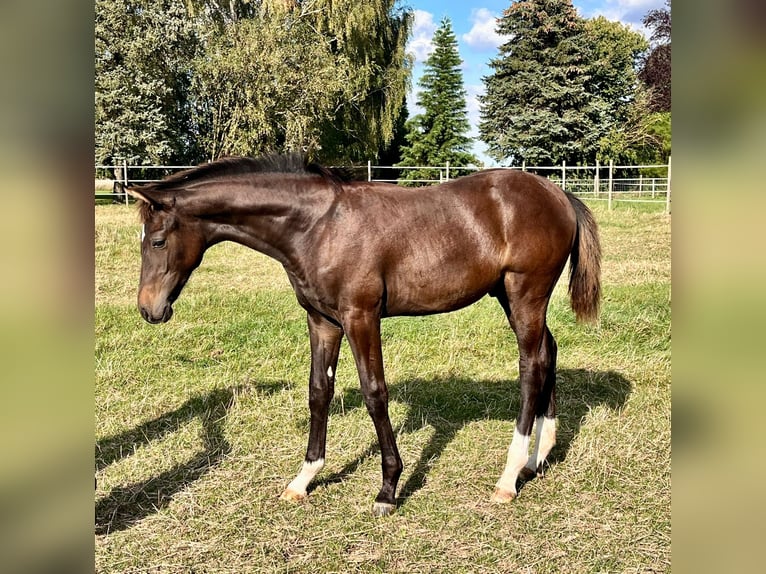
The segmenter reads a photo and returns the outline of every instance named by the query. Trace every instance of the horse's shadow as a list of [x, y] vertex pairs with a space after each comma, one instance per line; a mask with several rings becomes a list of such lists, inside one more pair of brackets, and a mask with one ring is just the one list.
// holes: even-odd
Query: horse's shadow
[[[398, 506], [405, 504], [410, 497], [424, 486], [429, 471], [461, 428], [474, 421], [487, 420], [515, 421], [520, 405], [518, 382], [480, 381], [450, 377], [425, 380], [418, 379], [399, 382], [389, 387], [390, 399], [409, 405], [406, 418], [395, 431], [399, 434], [417, 431], [428, 426], [432, 427], [432, 433], [411, 473], [399, 490]], [[595, 372], [579, 369], [557, 371], [557, 412], [558, 418], [557, 441], [547, 459], [547, 464], [552, 466], [564, 461], [572, 441], [579, 431], [583, 419], [589, 410], [601, 404], [617, 411], [624, 406], [632, 388], [631, 383], [617, 372]], [[338, 472], [322, 477], [315, 481], [312, 488], [340, 482], [352, 474], [368, 458], [379, 455], [378, 443], [373, 443], [357, 457], [349, 462]], [[364, 406], [358, 389], [349, 389], [344, 394], [342, 402], [344, 412]]]
[[[126, 529], [168, 505], [174, 496], [218, 465], [230, 449], [224, 433], [226, 415], [240, 392], [247, 389], [271, 395], [287, 388], [289, 384], [279, 382], [216, 390], [208, 394], [191, 398], [177, 409], [122, 433], [97, 441], [95, 451], [96, 471], [101, 470], [133, 453], [136, 445], [147, 445], [175, 431], [198, 416], [202, 424], [201, 438], [204, 448], [190, 460], [146, 480], [114, 488], [95, 504], [95, 534], [104, 534]], [[429, 426], [433, 432], [405, 483], [400, 487], [398, 503], [402, 505], [424, 485], [430, 468], [441, 455], [460, 429], [473, 421], [490, 420], [514, 421], [519, 408], [518, 382], [480, 381], [448, 376], [442, 378], [406, 380], [390, 385], [390, 399], [408, 405], [407, 415], [397, 430], [400, 434], [414, 432]], [[565, 460], [569, 447], [589, 409], [602, 404], [614, 410], [622, 408], [631, 392], [632, 384], [617, 372], [593, 372], [585, 370], [559, 370], [557, 374], [557, 399], [559, 424], [556, 445], [548, 457], [549, 464], [554, 465]], [[336, 473], [316, 479], [311, 488], [340, 482], [353, 473], [368, 458], [379, 455], [378, 443], [373, 443]], [[359, 389], [345, 390], [342, 400], [333, 402], [333, 414], [338, 415], [364, 406]]]
[[126, 529], [168, 505], [174, 496], [218, 465], [230, 449], [223, 430], [227, 414], [239, 393], [250, 390], [262, 393], [271, 394], [287, 388], [286, 383], [269, 383], [219, 389], [205, 395], [192, 397], [176, 409], [127, 431], [99, 440], [95, 446], [96, 472], [101, 470], [133, 453], [137, 446], [150, 444], [176, 431], [182, 426], [195, 418], [199, 418], [202, 425], [200, 436], [204, 448], [190, 459], [146, 480], [113, 488], [108, 494], [97, 501], [95, 509], [95, 534], [103, 534]]

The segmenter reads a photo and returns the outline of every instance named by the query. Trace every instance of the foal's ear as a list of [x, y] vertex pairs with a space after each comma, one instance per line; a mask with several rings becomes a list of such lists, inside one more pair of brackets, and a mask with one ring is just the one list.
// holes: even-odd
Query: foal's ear
[[157, 193], [153, 193], [148, 189], [137, 187], [131, 187], [123, 186], [124, 191], [129, 195], [133, 197], [137, 200], [145, 203], [154, 210], [158, 211], [162, 210], [166, 210], [172, 207], [175, 203], [175, 197], [167, 198], [159, 198]]

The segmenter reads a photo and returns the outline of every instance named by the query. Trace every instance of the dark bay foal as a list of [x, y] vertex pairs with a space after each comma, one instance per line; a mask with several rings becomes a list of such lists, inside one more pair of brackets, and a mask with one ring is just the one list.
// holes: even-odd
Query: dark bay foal
[[[223, 241], [234, 241], [273, 257], [283, 265], [298, 300], [307, 313], [311, 350], [309, 401], [311, 420], [307, 452], [301, 471], [281, 495], [286, 500], [304, 499], [310, 482], [324, 465], [328, 409], [332, 398], [341, 339], [346, 335], [356, 364], [364, 400], [375, 427], [382, 455], [382, 484], [373, 508], [374, 515], [388, 515], [395, 507], [396, 486], [403, 468], [388, 413], [388, 396], [381, 349], [380, 319], [396, 315], [422, 315], [457, 310], [488, 294], [498, 299], [518, 340], [521, 404], [505, 467], [491, 499], [502, 503], [515, 498], [517, 477], [538, 473], [555, 440], [555, 397], [556, 343], [545, 322], [550, 295], [569, 258], [571, 303], [577, 319], [595, 320], [600, 299], [600, 246], [595, 222], [587, 206], [549, 181], [524, 172], [498, 169], [484, 171], [433, 187], [410, 189], [378, 183], [344, 181], [329, 171], [295, 156], [223, 159], [172, 176], [158, 183], [126, 189], [139, 201], [144, 228], [138, 305], [142, 316], [152, 324], [170, 320], [173, 304], [208, 247]], [[536, 421], [536, 441], [530, 455], [530, 436]]]

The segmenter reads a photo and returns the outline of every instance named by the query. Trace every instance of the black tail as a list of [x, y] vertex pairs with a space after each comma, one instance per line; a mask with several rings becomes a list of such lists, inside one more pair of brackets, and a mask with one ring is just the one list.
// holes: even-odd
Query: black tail
[[600, 279], [601, 275], [601, 249], [597, 225], [589, 208], [580, 200], [570, 193], [566, 193], [567, 197], [575, 211], [577, 220], [577, 228], [575, 240], [570, 257], [570, 271], [569, 290], [572, 308], [578, 321], [595, 322], [598, 317], [601, 299]]

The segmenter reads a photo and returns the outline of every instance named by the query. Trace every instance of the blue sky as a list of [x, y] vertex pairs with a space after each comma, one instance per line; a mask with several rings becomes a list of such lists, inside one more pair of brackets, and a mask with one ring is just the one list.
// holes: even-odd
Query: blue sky
[[[449, 17], [458, 40], [460, 55], [463, 61], [463, 81], [468, 94], [467, 103], [469, 117], [472, 127], [471, 136], [476, 137], [478, 133], [479, 109], [478, 96], [485, 89], [481, 78], [493, 72], [488, 66], [488, 61], [497, 55], [497, 48], [502, 40], [495, 32], [495, 21], [510, 4], [511, 0], [404, 0], [403, 4], [412, 8], [416, 14], [413, 34], [407, 49], [416, 57], [412, 86], [412, 92], [408, 98], [408, 106], [411, 116], [419, 111], [415, 105], [418, 82], [423, 70], [423, 63], [430, 52], [432, 36], [444, 16]], [[651, 9], [663, 8], [665, 0], [574, 0], [574, 4], [581, 16], [588, 17], [602, 15], [611, 20], [622, 22], [641, 32], [646, 33], [641, 24], [642, 17]], [[484, 154], [484, 144], [477, 139], [474, 145], [474, 152], [488, 165], [495, 163]]]

